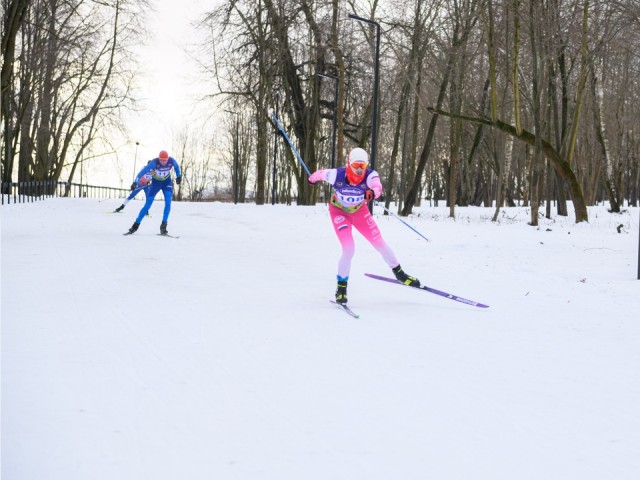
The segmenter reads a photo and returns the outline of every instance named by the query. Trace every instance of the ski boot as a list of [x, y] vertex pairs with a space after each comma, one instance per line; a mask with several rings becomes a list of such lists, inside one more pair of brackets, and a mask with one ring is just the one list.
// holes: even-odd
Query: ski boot
[[138, 229], [140, 225], [138, 222], [134, 222], [130, 229], [128, 233], [131, 234], [135, 233]]
[[347, 281], [338, 280], [337, 288], [335, 296], [336, 299], [336, 303], [341, 304], [347, 304]]
[[167, 227], [167, 222], [162, 222], [160, 226], [160, 234], [162, 235], [166, 235], [168, 234]]
[[123, 203], [122, 205], [115, 209], [114, 212], [114, 213], [118, 213], [122, 211], [125, 207], [125, 206]]
[[400, 265], [399, 265], [392, 269], [392, 270], [397, 280], [406, 285], [414, 287], [420, 287], [420, 281], [416, 278], [412, 276], [407, 275], [402, 269]]

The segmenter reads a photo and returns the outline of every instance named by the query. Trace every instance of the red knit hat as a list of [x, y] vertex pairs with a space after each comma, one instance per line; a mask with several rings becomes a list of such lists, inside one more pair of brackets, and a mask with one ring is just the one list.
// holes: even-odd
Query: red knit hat
[[166, 160], [169, 158], [169, 155], [167, 151], [163, 150], [159, 153], [158, 157], [159, 159]]

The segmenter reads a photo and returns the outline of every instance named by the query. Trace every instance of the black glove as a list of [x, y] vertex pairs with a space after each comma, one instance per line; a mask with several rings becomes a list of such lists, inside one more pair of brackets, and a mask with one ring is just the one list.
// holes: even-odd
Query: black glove
[[132, 190], [132, 191], [136, 189], [137, 187], [137, 183], [134, 181], [131, 185], [130, 190]]
[[367, 189], [365, 193], [365, 199], [366, 203], [369, 203], [375, 199], [375, 194], [373, 190], [371, 189]]
[[176, 184], [179, 185], [181, 184], [181, 181], [182, 177], [180, 176], [181, 177], [177, 177], [176, 180]]

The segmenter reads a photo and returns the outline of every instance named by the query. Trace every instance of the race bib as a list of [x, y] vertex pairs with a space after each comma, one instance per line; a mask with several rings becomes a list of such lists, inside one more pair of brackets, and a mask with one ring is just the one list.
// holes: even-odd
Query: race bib
[[337, 191], [335, 193], [336, 197], [340, 204], [344, 205], [346, 207], [353, 207], [358, 205], [364, 202], [365, 195], [361, 191], [344, 193]]

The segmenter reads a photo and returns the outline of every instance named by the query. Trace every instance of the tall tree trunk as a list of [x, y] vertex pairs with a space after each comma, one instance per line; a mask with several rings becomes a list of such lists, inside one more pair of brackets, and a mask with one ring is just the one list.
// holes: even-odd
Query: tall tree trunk
[[[393, 144], [387, 180], [385, 187], [385, 206], [388, 210], [392, 199], [395, 187], [394, 183], [397, 158], [399, 148], [401, 128], [404, 121], [404, 131], [407, 132], [409, 127], [407, 120], [406, 109], [408, 108], [411, 84], [414, 80], [417, 59], [422, 48], [421, 41], [423, 33], [423, 23], [420, 12], [422, 11], [423, 0], [417, 0], [414, 10], [414, 19], [409, 56], [407, 60], [407, 69], [406, 76], [402, 84], [393, 139]], [[405, 162], [403, 162], [400, 178], [404, 178], [405, 172]], [[405, 150], [403, 148], [403, 160]]]
[[[476, 130], [469, 154], [465, 162], [465, 169], [468, 171], [466, 181], [468, 184], [469, 193], [471, 189], [471, 167], [475, 158], [480, 145], [484, 136], [484, 124], [478, 124]], [[487, 75], [480, 104], [479, 112], [483, 115], [486, 109], [486, 105], [488, 96], [488, 92], [490, 84], [490, 77]], [[469, 203], [476, 205], [478, 202], [478, 195], [476, 191]], [[480, 171], [475, 185], [482, 185]]]
[[596, 141], [600, 151], [605, 172], [604, 179], [605, 190], [609, 200], [610, 206], [610, 210], [615, 213], [620, 213], [620, 204], [622, 199], [620, 198], [615, 180], [616, 173], [611, 160], [605, 130], [605, 122], [603, 112], [604, 93], [602, 87], [598, 87], [598, 81], [595, 64], [591, 61], [591, 68], [589, 69], [591, 92], [593, 103], [592, 109]]
[[539, 53], [540, 34], [538, 28], [541, 20], [539, 0], [529, 0], [530, 28], [530, 41], [532, 65], [532, 105], [534, 121], [534, 150], [531, 164], [530, 199], [531, 210], [530, 225], [537, 227], [538, 223], [540, 200], [540, 183], [543, 176], [544, 168], [544, 163], [542, 160], [542, 125], [541, 68]]
[[340, 9], [339, 0], [332, 0], [331, 48], [333, 52], [336, 64], [338, 83], [338, 93], [336, 101], [338, 104], [333, 107], [337, 109], [336, 115], [337, 121], [336, 162], [339, 162], [344, 155], [344, 109], [345, 87], [345, 81], [346, 71], [343, 52], [339, 46], [339, 25]]
[[[450, 154], [448, 184], [448, 195], [449, 217], [455, 219], [455, 209], [457, 197], [457, 191], [459, 171], [462, 129], [462, 122], [456, 118], [452, 118], [450, 124], [450, 129], [449, 136]], [[455, 79], [450, 84], [450, 102], [453, 112], [460, 114], [462, 107], [462, 84], [464, 72], [464, 65], [465, 61], [464, 57], [458, 62], [457, 69], [458, 74], [451, 76]]]
[[588, 59], [587, 44], [588, 28], [589, 0], [584, 0], [583, 7], [583, 14], [581, 34], [581, 57], [579, 77], [576, 94], [576, 103], [566, 150], [566, 160], [570, 165], [573, 160], [580, 122], [580, 117], [584, 101], [585, 90], [588, 70]]
[[56, 54], [58, 47], [58, 35], [56, 35], [56, 26], [55, 22], [57, 7], [56, 0], [48, 0], [47, 5], [49, 8], [46, 27], [49, 34], [44, 59], [44, 71], [40, 101], [39, 124], [35, 137], [35, 145], [36, 161], [34, 175], [34, 180], [47, 180], [51, 178], [51, 171], [55, 163], [55, 158], [51, 158], [51, 154], [49, 149], [52, 139], [52, 105], [55, 98], [54, 83], [54, 67], [57, 59]]
[[520, 31], [520, 0], [513, 0], [514, 14], [514, 37], [513, 54], [512, 77], [514, 110], [514, 120], [516, 131], [519, 135], [521, 132], [520, 97], [519, 86], [519, 69]]
[[[314, 170], [317, 165], [314, 136], [320, 119], [319, 114], [319, 83], [315, 75], [301, 74], [295, 64], [289, 40], [287, 19], [276, 9], [272, 0], [263, 0], [271, 21], [273, 34], [277, 40], [278, 56], [283, 78], [283, 87], [286, 93], [284, 109], [291, 120], [294, 132], [302, 151], [300, 153], [309, 169]], [[312, 63], [319, 72], [324, 72], [325, 52], [322, 40], [322, 31], [316, 23], [310, 6], [307, 1], [302, 1], [300, 5], [311, 32], [315, 56]], [[306, 180], [307, 174], [296, 158], [291, 155], [287, 155], [292, 171], [296, 178], [298, 190], [298, 205], [308, 205], [315, 202], [314, 191]], [[316, 81], [309, 82], [306, 96], [302, 78], [316, 78]], [[290, 139], [295, 142], [294, 138]]]
[[[2, 168], [1, 183], [12, 182], [12, 176], [15, 153], [13, 147], [18, 132], [12, 128], [13, 124], [11, 111], [16, 38], [27, 13], [30, 0], [10, 0], [3, 15], [3, 23], [1, 44], [2, 66], [0, 73], [0, 122], [3, 127], [3, 152], [1, 164]], [[9, 193], [9, 189], [5, 192], [4, 185], [1, 193]]]

